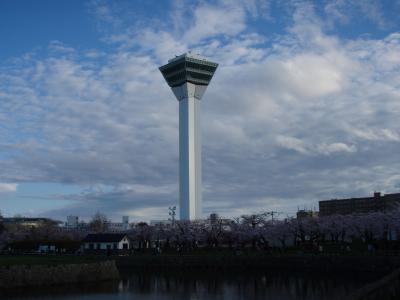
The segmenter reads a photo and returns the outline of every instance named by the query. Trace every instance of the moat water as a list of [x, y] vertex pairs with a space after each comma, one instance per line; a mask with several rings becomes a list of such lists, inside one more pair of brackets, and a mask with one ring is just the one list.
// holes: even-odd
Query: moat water
[[245, 272], [241, 271], [220, 271], [216, 270], [202, 271], [166, 271], [122, 270], [122, 280], [87, 284], [83, 285], [78, 284], [30, 289], [16, 289], [0, 293], [0, 299], [25, 300], [119, 300], [125, 299], [146, 300], [226, 300], [263, 299], [291, 300], [296, 299], [309, 300], [340, 299], [349, 293], [369, 282], [376, 280], [378, 275], [337, 274], [281, 273], [264, 271]]

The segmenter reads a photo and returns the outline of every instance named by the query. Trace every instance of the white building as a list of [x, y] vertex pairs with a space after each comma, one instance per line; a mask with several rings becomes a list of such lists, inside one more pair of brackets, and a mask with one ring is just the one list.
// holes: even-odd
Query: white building
[[197, 55], [192, 54], [189, 52], [171, 59], [168, 63], [159, 69], [179, 102], [179, 158], [180, 214], [180, 220], [194, 220], [202, 218], [202, 183], [201, 160], [200, 108], [200, 101], [218, 66], [218, 64], [207, 60]]
[[103, 233], [99, 234], [91, 234], [87, 235], [85, 239], [82, 242], [82, 247], [84, 251], [90, 251], [99, 250], [97, 251], [106, 250], [127, 250], [131, 248], [131, 242], [129, 238], [128, 238], [126, 234], [110, 233]]
[[121, 232], [128, 231], [130, 228], [129, 220], [129, 216], [123, 216], [122, 218], [122, 222], [111, 222], [107, 223], [107, 230], [111, 232]]
[[123, 216], [122, 218], [123, 230], [127, 231], [128, 229], [129, 231], [129, 216]]
[[68, 216], [67, 217], [66, 227], [70, 229], [74, 229], [78, 227], [79, 221], [79, 217], [77, 216], [70, 215]]
[[45, 244], [41, 245], [43, 244], [39, 245], [38, 250], [39, 253], [44, 253], [55, 252], [56, 250], [56, 246], [54, 245], [46, 245], [48, 244], [44, 245]]

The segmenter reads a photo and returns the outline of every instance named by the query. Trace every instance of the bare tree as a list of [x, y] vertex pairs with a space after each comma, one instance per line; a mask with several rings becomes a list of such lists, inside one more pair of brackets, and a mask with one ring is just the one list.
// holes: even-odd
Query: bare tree
[[89, 227], [91, 231], [99, 233], [101, 232], [105, 232], [107, 231], [109, 226], [108, 225], [109, 221], [106, 216], [106, 215], [99, 212], [97, 212], [92, 218], [90, 222], [89, 223]]

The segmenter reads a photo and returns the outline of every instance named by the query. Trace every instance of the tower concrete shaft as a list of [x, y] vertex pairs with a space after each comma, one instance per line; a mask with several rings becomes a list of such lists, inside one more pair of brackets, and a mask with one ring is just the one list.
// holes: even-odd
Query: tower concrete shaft
[[186, 97], [179, 101], [179, 167], [180, 189], [180, 219], [182, 220], [189, 219], [187, 220], [200, 219], [201, 217], [202, 207], [202, 190], [201, 153], [200, 113], [200, 100], [194, 97]]
[[169, 61], [167, 65], [160, 67], [161, 72], [174, 93], [179, 103], [179, 164], [180, 206], [180, 220], [190, 220], [201, 219], [202, 215], [202, 187], [201, 154], [200, 101], [218, 65], [196, 55], [188, 54], [184, 54]]

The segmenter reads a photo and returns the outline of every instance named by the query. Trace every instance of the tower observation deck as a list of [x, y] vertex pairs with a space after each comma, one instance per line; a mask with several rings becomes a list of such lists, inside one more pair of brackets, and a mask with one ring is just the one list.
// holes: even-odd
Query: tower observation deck
[[218, 64], [207, 60], [201, 56], [189, 53], [185, 53], [172, 59], [165, 65], [159, 68], [162, 74], [179, 102], [179, 162], [180, 216], [180, 220], [193, 220], [202, 218], [202, 195], [201, 150], [200, 117], [200, 101], [218, 66]]

